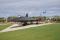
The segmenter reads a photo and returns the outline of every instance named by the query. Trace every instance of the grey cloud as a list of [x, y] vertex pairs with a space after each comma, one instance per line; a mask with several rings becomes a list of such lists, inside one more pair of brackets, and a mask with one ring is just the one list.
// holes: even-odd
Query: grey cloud
[[[48, 14], [59, 13], [60, 13], [60, 0], [0, 0], [0, 14], [4, 15], [3, 14], [5, 15], [6, 13], [7, 16], [7, 14], [12, 15], [16, 15], [16, 12], [18, 16], [20, 13], [20, 15], [24, 15], [24, 12], [30, 12], [31, 10], [31, 15], [39, 15], [41, 12], [41, 11], [46, 10], [48, 11]], [[10, 13], [11, 13], [12, 14], [10, 14]], [[23, 14], [21, 14], [21, 13], [22, 13]], [[37, 13], [38, 14], [36, 14], [36, 13]], [[5, 13], [5, 14], [4, 14], [4, 13]]]

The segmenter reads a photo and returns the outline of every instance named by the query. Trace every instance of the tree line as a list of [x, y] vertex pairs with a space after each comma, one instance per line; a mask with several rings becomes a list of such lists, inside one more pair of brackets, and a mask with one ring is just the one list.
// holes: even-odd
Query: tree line
[[[44, 16], [44, 20], [49, 20], [53, 22], [60, 22], [60, 16], [53, 16], [51, 19], [49, 18], [47, 19], [47, 17]], [[11, 16], [7, 18], [4, 18], [4, 17], [0, 17], [0, 22], [6, 22], [7, 20], [10, 20], [15, 18], [18, 18], [16, 16]], [[32, 18], [36, 18], [36, 17], [32, 17]], [[17, 19], [17, 20], [19, 20]], [[37, 17], [38, 18], [38, 17]], [[41, 17], [40, 18], [41, 18]], [[43, 19], [43, 18], [42, 18]]]

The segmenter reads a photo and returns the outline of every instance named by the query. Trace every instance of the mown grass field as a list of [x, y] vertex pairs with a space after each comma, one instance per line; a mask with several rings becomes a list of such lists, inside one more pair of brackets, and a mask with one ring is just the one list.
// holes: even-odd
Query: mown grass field
[[50, 24], [52, 25], [48, 25], [39, 27], [32, 28], [21, 30], [14, 31], [12, 32], [0, 33], [0, 40], [60, 40], [60, 24]]
[[11, 23], [6, 23], [1, 25], [0, 26], [0, 31], [12, 25]]

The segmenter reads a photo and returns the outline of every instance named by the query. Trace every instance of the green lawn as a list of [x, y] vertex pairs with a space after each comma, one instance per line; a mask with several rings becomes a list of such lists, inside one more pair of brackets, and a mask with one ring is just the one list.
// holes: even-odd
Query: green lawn
[[11, 32], [1, 33], [0, 34], [0, 40], [60, 40], [60, 24], [50, 24], [52, 25], [48, 25], [39, 27], [32, 28], [21, 30]]
[[12, 25], [11, 23], [7, 23], [4, 25], [5, 24], [1, 25], [0, 26], [0, 31]]

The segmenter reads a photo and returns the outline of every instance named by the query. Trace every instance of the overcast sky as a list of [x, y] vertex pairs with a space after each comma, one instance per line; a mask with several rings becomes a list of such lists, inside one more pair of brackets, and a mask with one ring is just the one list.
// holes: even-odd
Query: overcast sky
[[[24, 16], [27, 11], [29, 14], [29, 16], [39, 16], [40, 14], [44, 16], [49, 16], [56, 15], [60, 15], [60, 0], [0, 0], [0, 17], [15, 16], [20, 15]], [[46, 10], [46, 14], [43, 14], [43, 11]]]

